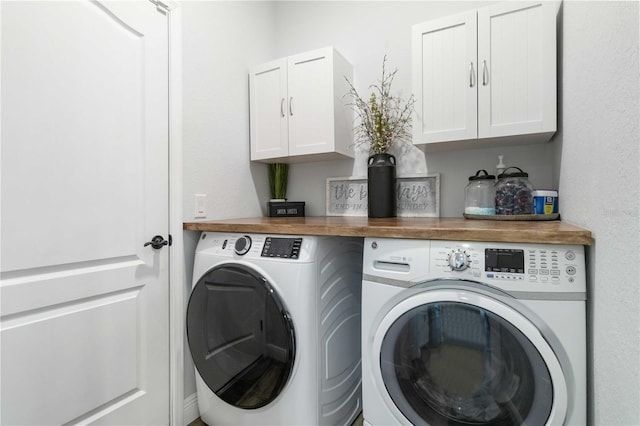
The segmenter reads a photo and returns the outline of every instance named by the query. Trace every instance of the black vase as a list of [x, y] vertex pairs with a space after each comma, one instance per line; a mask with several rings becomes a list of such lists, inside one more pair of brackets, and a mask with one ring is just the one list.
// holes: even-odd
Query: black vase
[[372, 218], [396, 217], [396, 160], [394, 156], [390, 154], [384, 153], [371, 155], [368, 159], [368, 216]]

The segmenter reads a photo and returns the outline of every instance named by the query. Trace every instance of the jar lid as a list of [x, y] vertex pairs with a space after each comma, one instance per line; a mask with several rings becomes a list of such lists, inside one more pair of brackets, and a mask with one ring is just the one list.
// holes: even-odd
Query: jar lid
[[[498, 179], [516, 177], [522, 177], [527, 178], [528, 174], [518, 167], [509, 167], [502, 173], [498, 175]], [[510, 169], [516, 169], [520, 171], [518, 172], [514, 172], [508, 173], [506, 172]]]
[[532, 193], [535, 198], [537, 196], [542, 197], [557, 197], [559, 193], [555, 190], [534, 190]]
[[[489, 175], [486, 170], [482, 169], [477, 171], [475, 175], [469, 177], [469, 181], [482, 180], [495, 180], [495, 176], [493, 175]], [[483, 174], [485, 175], [480, 175], [481, 172], [485, 173]]]

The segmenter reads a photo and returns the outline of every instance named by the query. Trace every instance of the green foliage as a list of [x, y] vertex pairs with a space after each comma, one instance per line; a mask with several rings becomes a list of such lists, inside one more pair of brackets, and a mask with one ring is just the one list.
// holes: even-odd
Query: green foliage
[[287, 186], [288, 176], [288, 164], [284, 163], [275, 163], [268, 165], [268, 174], [271, 196], [272, 199], [286, 199]]
[[356, 145], [368, 145], [370, 154], [387, 153], [394, 143], [411, 143], [411, 118], [415, 102], [413, 94], [406, 102], [401, 98], [391, 94], [391, 86], [398, 69], [389, 74], [386, 73], [386, 54], [383, 59], [382, 72], [382, 79], [368, 87], [373, 90], [367, 102], [362, 99], [351, 82], [346, 78], [349, 88], [347, 95], [353, 99], [350, 104], [357, 116], [358, 122], [354, 129]]

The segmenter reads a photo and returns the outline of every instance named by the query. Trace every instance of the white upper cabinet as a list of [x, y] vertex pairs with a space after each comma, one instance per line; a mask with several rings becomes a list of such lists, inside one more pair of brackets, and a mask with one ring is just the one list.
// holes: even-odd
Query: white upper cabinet
[[288, 153], [288, 123], [287, 118], [288, 114], [287, 69], [287, 58], [259, 65], [250, 75], [250, 99], [251, 103], [250, 112], [251, 127], [250, 131], [251, 145], [251, 159], [256, 160], [268, 158], [286, 157]]
[[345, 77], [353, 80], [352, 66], [338, 52], [329, 47], [292, 56], [258, 66], [250, 75], [251, 160], [269, 162], [286, 162], [309, 161], [353, 157], [352, 136], [353, 114], [343, 98], [349, 89]]
[[503, 137], [500, 141], [545, 142], [556, 132], [556, 12], [554, 3], [538, 2], [504, 2], [458, 15], [414, 25], [412, 33], [413, 87], [417, 102], [413, 126], [413, 140], [415, 144], [434, 144], [453, 141], [496, 141]]
[[413, 123], [414, 143], [460, 140], [477, 138], [477, 85], [476, 46], [477, 22], [476, 11], [415, 25], [413, 29], [413, 82], [416, 110]]

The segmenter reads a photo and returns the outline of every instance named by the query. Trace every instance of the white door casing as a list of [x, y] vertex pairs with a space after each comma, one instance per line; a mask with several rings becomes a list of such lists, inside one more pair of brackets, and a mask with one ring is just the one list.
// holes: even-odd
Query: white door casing
[[2, 28], [2, 224], [0, 268], [2, 366], [0, 423], [5, 424], [169, 424], [169, 329], [168, 246], [157, 250], [142, 245], [156, 234], [168, 238], [169, 227], [168, 100], [168, 44], [167, 15], [148, 2], [3, 2], [1, 10]]

